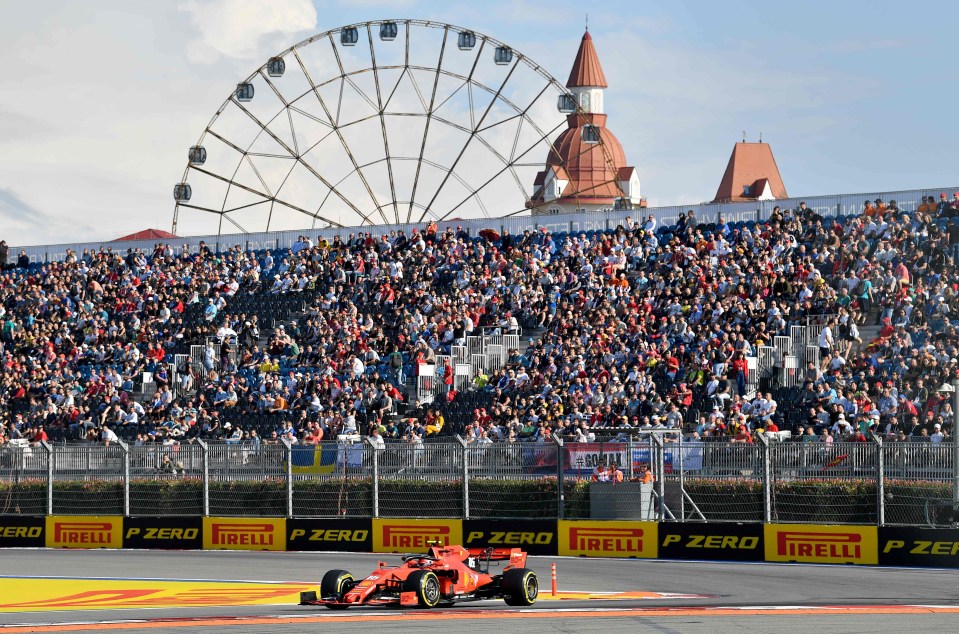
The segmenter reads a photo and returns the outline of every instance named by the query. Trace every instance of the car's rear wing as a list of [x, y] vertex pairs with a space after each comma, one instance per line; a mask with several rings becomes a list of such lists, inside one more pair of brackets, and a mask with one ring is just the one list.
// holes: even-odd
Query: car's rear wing
[[471, 556], [484, 561], [509, 561], [509, 567], [525, 568], [526, 564], [527, 554], [520, 548], [499, 548], [488, 547], [484, 548], [469, 548], [468, 551]]

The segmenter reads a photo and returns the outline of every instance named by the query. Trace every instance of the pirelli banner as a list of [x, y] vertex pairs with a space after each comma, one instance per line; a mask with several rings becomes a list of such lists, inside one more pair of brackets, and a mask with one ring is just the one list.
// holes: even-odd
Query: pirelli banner
[[565, 556], [609, 557], [632, 558], [656, 558], [658, 554], [658, 524], [653, 522], [617, 521], [573, 521], [559, 520], [557, 524], [558, 542], [558, 555]]
[[286, 531], [286, 518], [203, 517], [202, 522], [202, 545], [205, 550], [217, 549], [222, 550], [263, 550], [282, 551], [287, 550]]
[[45, 520], [45, 545], [49, 548], [105, 548], [118, 549], [123, 547], [123, 516], [47, 516]]
[[373, 552], [382, 553], [393, 553], [422, 552], [429, 548], [429, 542], [437, 542], [446, 545], [463, 543], [463, 520], [451, 519], [372, 519], [373, 536], [372, 540]]
[[878, 564], [878, 529], [874, 526], [784, 524], [770, 524], [763, 527], [765, 538], [765, 560], [771, 562], [816, 563], [837, 564]]

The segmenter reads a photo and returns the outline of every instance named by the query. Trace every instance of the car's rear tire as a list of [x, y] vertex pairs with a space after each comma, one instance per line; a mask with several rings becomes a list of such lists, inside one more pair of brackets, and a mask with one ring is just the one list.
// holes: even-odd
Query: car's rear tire
[[505, 602], [511, 606], [528, 606], [534, 604], [538, 596], [538, 579], [534, 570], [523, 568], [506, 570], [502, 576], [501, 587]]
[[411, 591], [416, 593], [419, 606], [425, 608], [431, 608], [436, 606], [441, 601], [441, 587], [438, 578], [434, 572], [427, 570], [419, 570], [410, 574], [403, 586], [403, 590], [407, 592]]
[[[343, 596], [356, 585], [355, 579], [349, 571], [341, 570], [330, 570], [324, 576], [321, 582], [321, 587], [320, 598], [326, 600], [330, 599], [341, 600]], [[327, 604], [326, 607], [334, 610], [345, 609], [349, 606], [343, 605], [333, 605]]]

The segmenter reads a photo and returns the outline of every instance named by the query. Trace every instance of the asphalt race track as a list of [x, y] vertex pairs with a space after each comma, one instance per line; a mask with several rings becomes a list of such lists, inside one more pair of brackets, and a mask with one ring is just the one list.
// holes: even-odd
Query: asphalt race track
[[[359, 576], [375, 568], [376, 560], [399, 561], [395, 555], [276, 552], [248, 552], [0, 550], [0, 630], [49, 632], [111, 630], [164, 632], [298, 632], [326, 630], [365, 632], [380, 627], [436, 632], [520, 629], [524, 632], [660, 631], [695, 632], [743, 630], [766, 631], [864, 632], [906, 628], [922, 632], [955, 631], [959, 622], [959, 572], [951, 570], [772, 564], [757, 564], [531, 557], [530, 565], [540, 577], [542, 599], [531, 608], [510, 608], [499, 601], [485, 601], [426, 611], [374, 608], [338, 612], [295, 604], [300, 588], [314, 589], [327, 568], [345, 568]], [[560, 598], [550, 597], [550, 563], [557, 563]]]

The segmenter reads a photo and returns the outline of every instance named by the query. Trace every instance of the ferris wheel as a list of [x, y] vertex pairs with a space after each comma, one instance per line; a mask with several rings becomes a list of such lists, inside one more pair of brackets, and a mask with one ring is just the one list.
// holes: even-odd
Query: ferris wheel
[[416, 20], [383, 20], [345, 26], [313, 36], [272, 57], [241, 82], [218, 109], [188, 154], [188, 164], [174, 190], [173, 230], [215, 234], [272, 230], [414, 223], [455, 218], [500, 217], [526, 212], [532, 205], [535, 175], [548, 165], [563, 167], [566, 160], [552, 149], [552, 139], [566, 124], [567, 116], [577, 112], [577, 102], [565, 87], [542, 67], [512, 47], [481, 33], [447, 24]]

